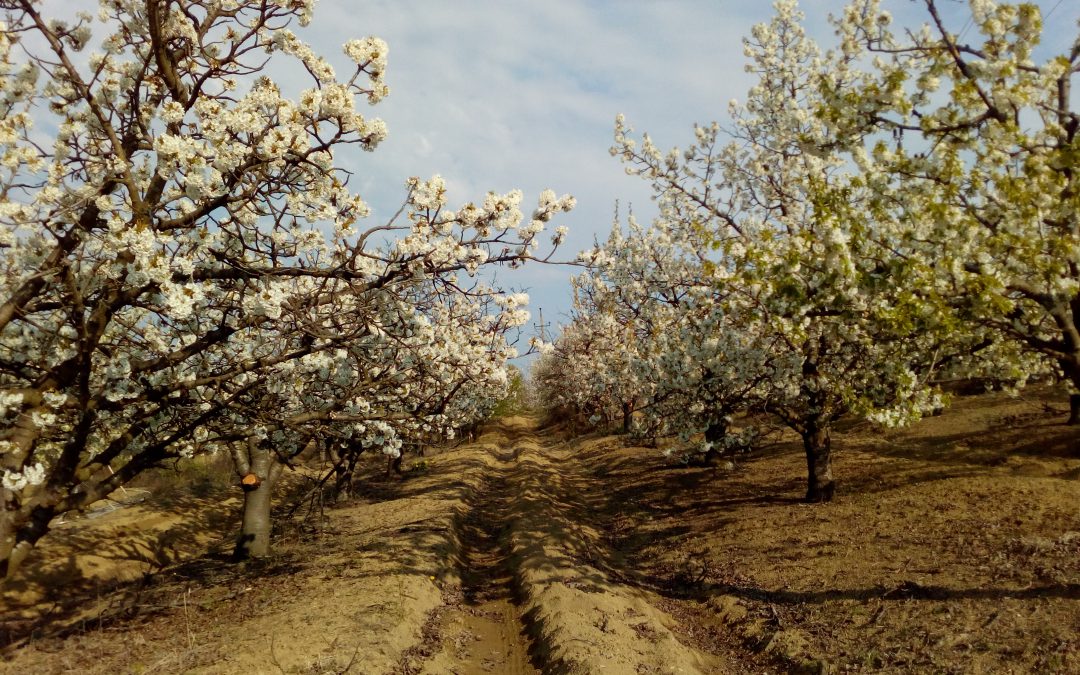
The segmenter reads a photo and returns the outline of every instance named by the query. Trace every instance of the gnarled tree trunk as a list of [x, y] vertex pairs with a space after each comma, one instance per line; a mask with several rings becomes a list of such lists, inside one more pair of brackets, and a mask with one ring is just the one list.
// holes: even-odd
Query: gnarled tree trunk
[[283, 470], [283, 465], [275, 459], [274, 454], [260, 442], [252, 440], [245, 448], [234, 448], [234, 458], [237, 470], [242, 476], [241, 485], [244, 490], [241, 530], [238, 536], [234, 552], [234, 559], [241, 560], [270, 555], [270, 535], [272, 527], [271, 510], [273, 489]]

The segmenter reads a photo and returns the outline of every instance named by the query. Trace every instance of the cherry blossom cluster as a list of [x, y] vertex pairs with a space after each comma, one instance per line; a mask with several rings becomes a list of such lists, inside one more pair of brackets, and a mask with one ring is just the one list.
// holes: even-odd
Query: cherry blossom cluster
[[[819, 115], [851, 139], [841, 150], [873, 189], [874, 207], [884, 225], [903, 232], [904, 243], [932, 267], [935, 275], [926, 282], [947, 298], [951, 317], [977, 333], [988, 347], [967, 358], [966, 368], [984, 376], [1021, 386], [1031, 378], [1057, 375], [1080, 393], [1080, 198], [1075, 155], [1080, 118], [1074, 86], [1080, 70], [1080, 32], [1063, 51], [1036, 59], [1044, 22], [1037, 5], [972, 0], [967, 32], [947, 25], [935, 0], [924, 0], [927, 22], [920, 30], [898, 30], [878, 0], [853, 1], [835, 22], [842, 52], [854, 62], [873, 61], [874, 70], [822, 78], [823, 101]], [[1080, 422], [1080, 399], [1073, 397], [1072, 423]]]

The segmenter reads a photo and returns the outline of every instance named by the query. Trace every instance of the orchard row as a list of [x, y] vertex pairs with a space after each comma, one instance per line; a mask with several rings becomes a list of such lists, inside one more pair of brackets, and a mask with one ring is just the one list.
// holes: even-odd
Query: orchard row
[[[616, 226], [608, 240], [582, 256], [593, 268], [575, 279], [575, 317], [533, 373], [548, 405], [601, 425], [618, 422], [646, 437], [675, 433], [707, 455], [751, 445], [762, 416], [780, 420], [802, 437], [808, 468], [807, 500], [830, 500], [835, 488], [831, 465], [831, 430], [845, 416], [858, 416], [886, 426], [904, 425], [945, 404], [942, 381], [969, 377], [1016, 388], [1034, 377], [1058, 376], [1080, 392], [1080, 117], [1072, 85], [1080, 69], [1080, 39], [1062, 53], [1039, 57], [1042, 19], [1038, 7], [971, 0], [968, 41], [947, 29], [935, 0], [921, 0], [926, 23], [920, 30], [898, 30], [878, 0], [853, 0], [834, 21], [836, 43], [826, 50], [808, 38], [794, 0], [779, 0], [772, 23], [757, 26], [745, 41], [749, 72], [758, 78], [745, 103], [731, 103], [729, 124], [698, 127], [689, 147], [662, 152], [646, 134], [638, 138], [620, 117], [612, 150], [631, 172], [650, 182], [661, 214], [651, 225]], [[1080, 397], [1072, 396], [1072, 422], [1080, 421]]]
[[[146, 469], [202, 454], [231, 452], [247, 493], [238, 555], [263, 555], [268, 551], [270, 492], [283, 467], [312, 444], [320, 446], [347, 472], [365, 450], [398, 456], [403, 446], [449, 435], [486, 417], [508, 388], [507, 358], [517, 354], [506, 336], [529, 319], [524, 294], [507, 294], [480, 281], [482, 268], [544, 258], [562, 241], [565, 229], [543, 234], [553, 216], [573, 208], [573, 199], [545, 191], [530, 218], [523, 216], [519, 191], [450, 210], [442, 178], [408, 181], [408, 201], [391, 221], [359, 228], [369, 208], [349, 187], [340, 152], [375, 149], [386, 126], [357, 108], [386, 96], [387, 45], [376, 37], [350, 41], [343, 47], [351, 68], [341, 76], [290, 29], [309, 22], [314, 0], [102, 0], [99, 15], [54, 21], [33, 1], [4, 2], [7, 23], [0, 25], [0, 565], [0, 578], [11, 574], [56, 516], [100, 500]], [[298, 63], [307, 83], [272, 81], [267, 71]], [[95, 22], [106, 31], [89, 51]]]

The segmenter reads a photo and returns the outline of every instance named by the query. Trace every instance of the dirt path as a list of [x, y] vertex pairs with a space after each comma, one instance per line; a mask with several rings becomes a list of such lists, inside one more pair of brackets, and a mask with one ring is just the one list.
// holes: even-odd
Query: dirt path
[[450, 611], [440, 616], [440, 651], [423, 669], [430, 673], [532, 673], [541, 672], [568, 673], [618, 672], [637, 673], [735, 673], [747, 671], [723, 640], [689, 638], [703, 633], [701, 625], [687, 626], [664, 608], [671, 602], [630, 581], [633, 571], [622, 568], [620, 556], [606, 545], [599, 523], [610, 516], [605, 492], [574, 459], [575, 447], [539, 430], [535, 419], [518, 417], [501, 421], [488, 432], [490, 464], [457, 524], [461, 547], [461, 597], [450, 599]]
[[746, 653], [728, 637], [717, 622], [700, 621], [699, 616], [647, 587], [626, 564], [621, 553], [609, 545], [607, 526], [622, 508], [605, 482], [599, 481], [580, 460], [578, 443], [562, 441], [557, 434], [539, 432], [533, 419], [517, 420], [520, 455], [514, 482], [518, 489], [511, 511], [514, 524], [511, 549], [517, 568], [521, 596], [544, 662], [551, 672], [589, 673], [600, 672], [652, 673], [725, 673], [760, 672], [746, 664]]
[[403, 664], [402, 672], [435, 673], [710, 673], [755, 672], [742, 663], [738, 650], [730, 647], [731, 640], [717, 639], [721, 630], [716, 622], [707, 627], [669, 601], [630, 581], [634, 571], [621, 567], [621, 557], [606, 545], [599, 523], [611, 517], [606, 492], [574, 459], [575, 447], [540, 431], [534, 418], [506, 418], [491, 427], [480, 442], [486, 458], [480, 478], [464, 501], [454, 524], [459, 548], [455, 580], [444, 587], [444, 602], [428, 623], [426, 649], [412, 652]]
[[799, 502], [804, 464], [798, 439], [783, 436], [730, 468], [687, 467], [618, 436], [565, 437], [521, 416], [491, 424], [479, 440], [409, 464], [402, 479], [386, 480], [383, 460], [367, 467], [362, 492], [312, 521], [282, 523], [273, 557], [239, 567], [220, 555], [174, 547], [180, 564], [153, 554], [170, 542], [197, 543], [196, 535], [228, 537], [208, 516], [228, 517], [230, 509], [183, 501], [142, 505], [52, 532], [17, 584], [0, 597], [0, 673], [370, 673], [374, 675], [583, 673], [946, 672], [1080, 672], [1080, 461], [1077, 435], [1045, 401], [987, 397], [959, 401], [946, 414], [899, 433], [854, 426], [838, 433], [838, 470], [846, 488], [832, 504], [810, 507]]
[[468, 511], [458, 519], [457, 528], [460, 545], [460, 590], [441, 613], [437, 627], [442, 649], [423, 670], [430, 673], [504, 673], [508, 675], [527, 675], [541, 672], [530, 661], [531, 640], [527, 633], [521, 610], [515, 598], [513, 566], [508, 553], [508, 534], [511, 526], [507, 517], [513, 498], [513, 467], [518, 455], [511, 449], [499, 449], [494, 453], [498, 463], [489, 469], [475, 495], [467, 501]]
[[[608, 491], [575, 458], [577, 446], [539, 431], [534, 419], [517, 417], [494, 423], [476, 443], [425, 460], [425, 468], [408, 472], [404, 481], [387, 483], [370, 475], [368, 495], [330, 512], [319, 534], [299, 541], [280, 541], [275, 557], [244, 568], [231, 565], [220, 556], [194, 560], [96, 597], [97, 618], [37, 632], [18, 649], [6, 650], [1, 673], [232, 672], [345, 672], [414, 674], [657, 673], [753, 673], [741, 665], [713, 628], [704, 632], [696, 619], [636, 582], [601, 532], [612, 515]], [[71, 561], [85, 555], [69, 545], [64, 551]], [[76, 543], [95, 553], [84, 534]]]

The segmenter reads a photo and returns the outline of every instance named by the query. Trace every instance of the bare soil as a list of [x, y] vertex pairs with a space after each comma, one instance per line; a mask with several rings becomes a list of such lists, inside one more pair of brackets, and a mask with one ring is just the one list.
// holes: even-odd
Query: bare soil
[[57, 527], [0, 597], [1, 673], [85, 673], [744, 673], [791, 672], [1080, 673], [1080, 431], [1064, 425], [1063, 397], [1048, 389], [1032, 389], [1019, 399], [1000, 394], [961, 398], [942, 415], [897, 432], [851, 423], [834, 436], [838, 496], [831, 504], [802, 505], [805, 464], [797, 438], [780, 432], [754, 453], [718, 467], [691, 467], [615, 436], [569, 437], [528, 417], [506, 418], [490, 426], [477, 442], [427, 458], [399, 479], [381, 479], [382, 464], [370, 466], [362, 496], [283, 529], [270, 559], [237, 566], [227, 560], [237, 504], [234, 494], [142, 501]]

